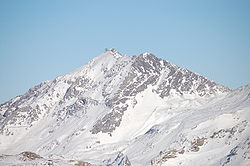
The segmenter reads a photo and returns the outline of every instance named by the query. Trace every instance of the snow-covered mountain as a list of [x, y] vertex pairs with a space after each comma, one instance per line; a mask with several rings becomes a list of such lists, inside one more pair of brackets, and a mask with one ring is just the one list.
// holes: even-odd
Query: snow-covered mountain
[[26, 93], [0, 105], [0, 155], [0, 165], [11, 165], [15, 164], [26, 165], [40, 165], [44, 164], [57, 165], [103, 165], [118, 166], [174, 165], [249, 165], [250, 153], [249, 127], [250, 115], [250, 86], [245, 86], [233, 91], [206, 78], [190, 71], [179, 67], [149, 53], [145, 53], [137, 56], [123, 56], [113, 48], [105, 52], [74, 72], [58, 77], [53, 80], [44, 82], [32, 88]]

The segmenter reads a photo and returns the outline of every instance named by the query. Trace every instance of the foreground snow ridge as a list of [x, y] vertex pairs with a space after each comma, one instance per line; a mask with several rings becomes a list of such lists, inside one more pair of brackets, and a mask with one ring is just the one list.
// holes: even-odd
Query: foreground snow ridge
[[8, 166], [13, 165], [68, 165], [89, 166], [93, 165], [114, 166], [146, 166], [150, 165], [161, 166], [174, 166], [178, 165], [187, 166], [225, 166], [229, 165], [246, 166], [250, 164], [250, 85], [244, 86], [235, 90], [231, 90], [204, 77], [159, 58], [150, 53], [146, 53], [136, 56], [123, 56], [114, 49], [109, 49], [77, 70], [49, 81], [44, 82], [32, 88], [24, 94], [16, 97], [0, 105], [0, 165]]

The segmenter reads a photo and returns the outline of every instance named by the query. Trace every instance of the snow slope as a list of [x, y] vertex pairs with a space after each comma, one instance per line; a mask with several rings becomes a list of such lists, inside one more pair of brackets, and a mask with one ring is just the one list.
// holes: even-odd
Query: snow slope
[[[11, 165], [15, 164], [24, 165], [46, 164], [57, 165], [82, 165], [132, 165], [136, 166], [159, 165], [249, 165], [250, 154], [249, 128], [250, 114], [250, 85], [232, 91], [204, 77], [158, 58], [151, 54], [147, 53], [136, 56], [123, 56], [113, 48], [105, 52], [74, 72], [58, 77], [53, 80], [44, 82], [32, 88], [26, 93], [0, 105], [0, 161], [0, 165]], [[33, 159], [23, 155], [31, 154], [41, 156]]]

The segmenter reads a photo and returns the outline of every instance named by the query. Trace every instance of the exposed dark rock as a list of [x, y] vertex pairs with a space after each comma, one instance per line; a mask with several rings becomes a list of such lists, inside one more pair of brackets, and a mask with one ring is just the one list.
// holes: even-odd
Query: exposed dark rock
[[[92, 133], [96, 133], [100, 132], [107, 133], [112, 133], [120, 124], [124, 113], [128, 107], [128, 103], [132, 103], [134, 107], [137, 103], [135, 98], [138, 93], [142, 92], [151, 86], [153, 93], [157, 93], [160, 97], [165, 98], [169, 96], [172, 92], [178, 95], [191, 94], [196, 94], [202, 96], [213, 94], [220, 92], [226, 92], [230, 90], [206, 78], [185, 69], [179, 67], [157, 57], [150, 53], [145, 53], [138, 56], [128, 57], [123, 57], [114, 49], [109, 49], [106, 53], [111, 55], [114, 59], [114, 64], [108, 67], [105, 63], [99, 68], [95, 69], [95, 60], [93, 60], [83, 68], [77, 72], [82, 74], [75, 76], [75, 73], [58, 77], [51, 81], [44, 82], [32, 88], [26, 93], [0, 105], [0, 132], [3, 133], [5, 126], [12, 124], [23, 126], [31, 125], [45, 114], [56, 109], [58, 110], [52, 113], [59, 119], [64, 119], [71, 116], [80, 116], [84, 115], [90, 106], [104, 104], [105, 109], [111, 111], [99, 119], [93, 126]], [[91, 77], [87, 76], [87, 72], [96, 69], [104, 79], [98, 81]], [[97, 101], [88, 94], [96, 89], [98, 89], [102, 98]], [[39, 106], [35, 104], [41, 101], [47, 101]], [[63, 88], [58, 91], [58, 86]]]
[[199, 148], [204, 145], [206, 138], [199, 138], [195, 139], [192, 143], [191, 141], [191, 151], [196, 152], [197, 152], [201, 149]]
[[[159, 96], [163, 98], [169, 96], [171, 90], [175, 90], [177, 94], [182, 95], [185, 93], [192, 94], [190, 93], [195, 93], [201, 96], [218, 93], [216, 91], [224, 92], [228, 91], [228, 89], [213, 82], [203, 77], [185, 69], [176, 66], [166, 61], [159, 59], [152, 54], [148, 53], [146, 54], [142, 54], [134, 58], [130, 71], [127, 75], [124, 80], [121, 84], [118, 90], [112, 98], [106, 98], [105, 102], [106, 106], [111, 108], [111, 112], [100, 119], [96, 123], [91, 131], [92, 133], [96, 133], [101, 132], [106, 133], [114, 131], [116, 127], [120, 126], [121, 119], [123, 115], [127, 108], [125, 104], [127, 100], [134, 99], [137, 94], [147, 89], [149, 85], [153, 86], [159, 83], [158, 88], [152, 90], [160, 95]], [[125, 105], [117, 107], [121, 103]], [[160, 83], [157, 81], [162, 80]], [[107, 95], [102, 94], [106, 97]]]
[[105, 166], [132, 166], [130, 161], [129, 160], [127, 156], [120, 152], [119, 152], [115, 159], [113, 161], [111, 160], [106, 161]]
[[20, 153], [19, 157], [20, 155], [20, 160], [26, 161], [27, 160], [34, 160], [43, 158], [39, 155], [35, 153], [26, 151], [27, 152], [25, 152]]

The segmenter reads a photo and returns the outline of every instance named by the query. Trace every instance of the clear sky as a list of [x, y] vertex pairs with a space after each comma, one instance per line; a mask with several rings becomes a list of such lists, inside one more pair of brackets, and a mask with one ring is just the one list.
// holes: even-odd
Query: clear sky
[[250, 0], [244, 0], [123, 0], [55, 0], [0, 0], [0, 103], [25, 92], [31, 87], [41, 82], [72, 71], [83, 65], [93, 58], [101, 53], [107, 48], [113, 47], [123, 54], [130, 55], [135, 55], [145, 52], [151, 52], [159, 57], [207, 77], [221, 84], [233, 89], [250, 83]]

